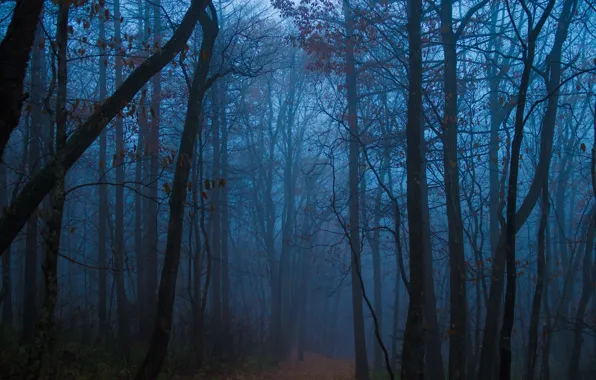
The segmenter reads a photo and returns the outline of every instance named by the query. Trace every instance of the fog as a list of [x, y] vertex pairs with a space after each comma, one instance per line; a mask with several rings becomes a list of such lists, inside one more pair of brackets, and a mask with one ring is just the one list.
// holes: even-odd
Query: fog
[[316, 379], [401, 380], [596, 379], [596, 97], [595, 2], [574, 0], [241, 1], [230, 0], [19, 0], [0, 3], [0, 256], [0, 379]]

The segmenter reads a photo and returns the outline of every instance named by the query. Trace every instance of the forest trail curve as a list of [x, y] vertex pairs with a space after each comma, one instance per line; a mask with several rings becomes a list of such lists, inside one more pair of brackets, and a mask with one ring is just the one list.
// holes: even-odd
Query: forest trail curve
[[[239, 372], [216, 378], [219, 380], [322, 380], [354, 380], [354, 363], [347, 360], [337, 359], [332, 359], [319, 354], [309, 353], [304, 353], [304, 361], [297, 360], [295, 356], [291, 359], [281, 362], [278, 366], [253, 372], [245, 371]], [[200, 375], [196, 375], [191, 379], [205, 379], [206, 377]]]
[[332, 359], [318, 354], [304, 353], [304, 361], [290, 360], [280, 363], [279, 368], [270, 369], [262, 373], [263, 379], [272, 380], [309, 380], [313, 379], [322, 380], [349, 380], [353, 379], [354, 369], [354, 364], [350, 361], [338, 359]]

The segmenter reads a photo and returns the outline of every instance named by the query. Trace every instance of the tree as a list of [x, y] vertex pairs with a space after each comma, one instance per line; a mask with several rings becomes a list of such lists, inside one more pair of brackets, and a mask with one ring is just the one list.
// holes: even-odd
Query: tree
[[408, 104], [406, 133], [407, 145], [406, 161], [407, 181], [407, 202], [409, 235], [410, 245], [409, 249], [410, 269], [410, 300], [408, 308], [405, 333], [403, 342], [402, 355], [401, 379], [406, 380], [424, 379], [424, 329], [423, 325], [424, 297], [424, 280], [426, 275], [424, 262], [425, 250], [425, 241], [422, 229], [429, 227], [423, 225], [422, 215], [423, 211], [420, 182], [423, 159], [420, 152], [423, 141], [422, 114], [422, 51], [421, 34], [422, 4], [421, 0], [408, 0], [408, 8], [408, 64]]
[[209, 68], [214, 45], [218, 34], [217, 14], [214, 5], [209, 3], [206, 9], [200, 9], [199, 20], [203, 32], [199, 60], [193, 77], [183, 131], [181, 138], [174, 178], [170, 199], [170, 215], [168, 227], [168, 236], [157, 302], [157, 308], [154, 329], [149, 348], [144, 360], [135, 377], [136, 380], [155, 380], [158, 376], [166, 356], [171, 330], [177, 277], [178, 273], [187, 185], [199, 126], [199, 122], [205, 93], [214, 81], [208, 79]]

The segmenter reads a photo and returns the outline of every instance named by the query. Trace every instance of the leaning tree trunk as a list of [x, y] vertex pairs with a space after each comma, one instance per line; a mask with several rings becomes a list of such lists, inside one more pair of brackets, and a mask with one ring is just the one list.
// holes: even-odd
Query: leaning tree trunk
[[[117, 90], [74, 132], [63, 147], [64, 168], [67, 172], [97, 138], [107, 125], [134, 97], [139, 90], [158, 72], [164, 67], [184, 48], [194, 29], [200, 13], [206, 6], [206, 0], [193, 0], [190, 7], [170, 40], [159, 50], [152, 55], [133, 71]], [[0, 236], [0, 256], [4, 253], [43, 200], [53, 187], [56, 180], [55, 176], [57, 161], [53, 159], [45, 165], [41, 171], [32, 177], [22, 189], [17, 197], [7, 209], [0, 219], [0, 230], [4, 232]]]
[[34, 42], [39, 18], [43, 9], [44, 0], [17, 0], [13, 13], [12, 18], [5, 35], [0, 45], [0, 99], [3, 99], [0, 103], [0, 162], [2, 159], [4, 150], [12, 132], [18, 126], [25, 97], [23, 91], [23, 87], [32, 46]]
[[165, 254], [157, 302], [157, 308], [154, 329], [149, 348], [144, 360], [135, 377], [136, 380], [156, 380], [166, 357], [172, 324], [176, 285], [179, 266], [187, 187], [197, 134], [199, 130], [200, 116], [205, 93], [211, 82], [207, 80], [213, 48], [218, 32], [217, 16], [214, 6], [210, 3], [208, 7], [209, 11], [202, 9], [199, 15], [199, 21], [202, 27], [203, 33], [199, 59], [192, 82], [186, 115], [178, 153], [178, 158], [170, 198], [170, 214]]

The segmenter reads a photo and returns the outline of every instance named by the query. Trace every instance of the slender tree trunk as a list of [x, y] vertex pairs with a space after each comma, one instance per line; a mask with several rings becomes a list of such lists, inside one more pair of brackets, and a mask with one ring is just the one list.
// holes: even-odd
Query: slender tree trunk
[[444, 116], [443, 120], [444, 172], [447, 216], [448, 220], [448, 235], [450, 286], [449, 367], [449, 379], [454, 380], [466, 380], [466, 328], [467, 318], [466, 273], [463, 234], [463, 224], [461, 212], [457, 140], [458, 136], [458, 121], [457, 55], [456, 44], [458, 37], [453, 30], [452, 1], [444, 0], [441, 4], [441, 34], [445, 61], [444, 76]]
[[[373, 261], [374, 311], [377, 317], [379, 329], [378, 334], [382, 336], [383, 317], [382, 296], [381, 262], [380, 251], [380, 233], [381, 205], [383, 190], [381, 185], [384, 181], [385, 175], [389, 164], [388, 160], [388, 156], [384, 156], [379, 177], [380, 184], [378, 185], [375, 197], [373, 221], [373, 234], [367, 233], [368, 238], [371, 248]], [[380, 344], [375, 341], [374, 348], [374, 368], [376, 372], [383, 368], [383, 355]], [[366, 206], [365, 192], [363, 190], [362, 197], [362, 209], [365, 210]], [[365, 220], [365, 229], [369, 229]], [[366, 181], [367, 180], [363, 180], [363, 188]]]
[[[122, 118], [118, 115], [115, 120], [116, 140], [116, 149], [114, 163], [116, 166], [116, 182], [118, 185], [115, 189], [115, 226], [114, 249], [113, 253], [114, 257], [117, 300], [118, 314], [118, 339], [120, 352], [127, 361], [130, 353], [130, 332], [128, 306], [128, 300], [125, 287], [124, 258], [125, 251], [124, 246], [124, 199], [125, 163], [124, 131]], [[115, 58], [115, 84], [117, 88], [122, 85], [122, 55], [120, 28], [121, 28], [120, 16], [120, 0], [114, 0], [114, 22], [115, 34], [114, 38], [118, 52]]]
[[[25, 243], [25, 285], [23, 303], [23, 314], [20, 339], [20, 344], [28, 344], [33, 342], [37, 314], [38, 254], [38, 212], [36, 208], [31, 214], [27, 223]], [[41, 51], [44, 47], [45, 40], [42, 28], [38, 27], [32, 56], [31, 79], [31, 87], [34, 95], [31, 100], [31, 115], [29, 149], [29, 175], [34, 176], [39, 171], [40, 159], [40, 144], [42, 117], [42, 95], [44, 90], [41, 75]]]
[[[155, 322], [155, 308], [157, 304], [158, 280], [158, 223], [158, 202], [159, 170], [159, 130], [161, 119], [161, 75], [159, 70], [151, 81], [152, 89], [150, 111], [151, 120], [147, 140], [147, 153], [149, 157], [149, 168], [148, 172], [149, 186], [146, 212], [144, 216], [146, 223], [145, 247], [146, 253], [144, 268], [145, 286], [146, 316], [147, 330]], [[161, 47], [161, 1], [151, 1], [153, 9], [153, 49], [159, 51]]]
[[[221, 256], [222, 282], [222, 316], [223, 330], [227, 332], [231, 328], [230, 299], [230, 284], [229, 261], [229, 243], [228, 243], [230, 219], [228, 205], [228, 187], [225, 186], [228, 175], [228, 130], [226, 109], [227, 97], [227, 87], [223, 84], [220, 89], [220, 103], [219, 107], [222, 139], [221, 140], [221, 176], [219, 189], [220, 193], [221, 227]], [[226, 344], [232, 344], [228, 340]]]
[[168, 344], [170, 339], [178, 270], [179, 266], [184, 214], [184, 205], [186, 198], [188, 181], [196, 139], [198, 133], [204, 95], [209, 85], [207, 79], [213, 48], [218, 31], [216, 10], [211, 3], [207, 6], [211, 14], [211, 19], [206, 10], [201, 9], [199, 18], [203, 31], [202, 43], [198, 62], [192, 82], [184, 126], [182, 133], [170, 199], [170, 215], [165, 255], [158, 295], [156, 316], [154, 329], [149, 349], [142, 364], [135, 377], [136, 380], [156, 380], [166, 357]]
[[[6, 253], [2, 258], [2, 283], [0, 291], [0, 303], [2, 303], [2, 326], [6, 327], [10, 329], [13, 325], [13, 305], [12, 278], [11, 274], [12, 266], [10, 251], [10, 246]], [[9, 201], [8, 194], [7, 167], [0, 161], [0, 210], [4, 210]]]
[[346, 37], [346, 78], [348, 113], [348, 123], [350, 135], [349, 154], [349, 187], [350, 191], [349, 210], [349, 226], [351, 261], [352, 296], [354, 339], [356, 359], [356, 372], [355, 377], [359, 380], [369, 380], [369, 372], [365, 338], [360, 268], [361, 268], [360, 260], [361, 248], [359, 232], [359, 198], [358, 194], [359, 188], [359, 156], [360, 150], [357, 109], [358, 96], [357, 91], [357, 74], [355, 66], [352, 9], [348, 0], [344, 0], [344, 13]]
[[433, 272], [434, 274], [433, 251], [430, 226], [430, 216], [428, 186], [426, 166], [426, 143], [423, 132], [421, 132], [420, 159], [421, 164], [420, 175], [421, 202], [423, 223], [421, 227], [425, 245], [424, 264], [425, 277], [424, 280], [424, 308], [425, 352], [425, 373], [431, 379], [444, 379], [445, 373], [441, 350], [442, 346], [442, 333], [439, 329], [437, 306]]
[[398, 340], [399, 314], [401, 282], [401, 272], [399, 258], [403, 256], [401, 242], [401, 217], [399, 207], [396, 202], [394, 205], [394, 219], [395, 237], [396, 265], [396, 277], [395, 281], [394, 304], [392, 335], [392, 357], [391, 361], [397, 373], [399, 355], [397, 344]]
[[422, 46], [421, 36], [422, 0], [408, 0], [408, 23], [407, 27], [409, 46], [409, 81], [406, 134], [407, 144], [406, 162], [407, 178], [407, 199], [410, 252], [410, 299], [407, 316], [402, 355], [401, 380], [424, 380], [424, 310], [425, 258], [426, 253], [423, 229], [430, 227], [423, 225], [424, 221], [422, 217], [423, 208], [420, 183], [422, 166], [420, 150], [423, 143], [422, 114]]
[[213, 232], [211, 239], [211, 249], [213, 260], [213, 271], [211, 287], [212, 292], [211, 297], [211, 313], [213, 329], [213, 333], [215, 337], [214, 344], [214, 355], [219, 359], [224, 349], [221, 344], [222, 334], [223, 333], [221, 321], [222, 316], [221, 291], [221, 212], [219, 194], [219, 183], [221, 172], [220, 134], [219, 85], [217, 84], [211, 88], [212, 128], [213, 169], [212, 180], [214, 185], [209, 193], [210, 198]]
[[537, 268], [536, 287], [533, 297], [530, 322], [529, 333], [528, 353], [526, 359], [526, 380], [534, 380], [536, 362], [537, 358], [538, 337], [539, 331], [539, 323], [541, 307], [543, 300], [543, 293], [546, 267], [545, 254], [545, 236], [548, 220], [548, 216], [550, 209], [550, 205], [548, 189], [548, 181], [544, 182], [540, 222], [538, 230], [538, 245]]
[[[108, 208], [108, 191], [106, 185], [100, 184], [99, 189], [98, 220], [98, 264], [99, 268], [98, 275], [98, 308], [99, 340], [103, 341], [107, 332], [106, 308], [107, 274], [107, 254], [106, 250], [107, 234], [107, 228], [106, 224], [107, 220], [106, 211]], [[107, 89], [106, 70], [108, 63], [108, 58], [105, 54], [105, 50], [103, 43], [101, 46], [101, 54], [99, 60], [99, 83], [100, 89], [99, 100], [102, 105], [106, 101]], [[106, 182], [107, 148], [107, 142], [106, 131], [102, 130], [100, 137], [99, 168], [99, 178], [100, 182]], [[99, 37], [100, 41], [106, 41], [105, 28], [105, 18], [103, 10], [98, 14], [99, 22]]]
[[[43, 359], [45, 354], [52, 355], [53, 346], [54, 312], [58, 295], [58, 285], [57, 274], [65, 195], [64, 185], [65, 171], [62, 164], [63, 158], [58, 154], [56, 158], [58, 164], [56, 168], [56, 183], [50, 194], [51, 211], [46, 224], [47, 228], [44, 238], [46, 249], [45, 261], [43, 267], [45, 282], [45, 290], [43, 306], [39, 317], [32, 349], [29, 355], [24, 378], [28, 380], [35, 380], [39, 379], [42, 368]], [[56, 143], [51, 152], [60, 152], [66, 141], [66, 129], [67, 113], [66, 109], [67, 89], [67, 50], [69, 2], [65, 0], [60, 2], [58, 14], [56, 43], [58, 51], [58, 92], [56, 100]], [[52, 368], [50, 368], [50, 378], [54, 377]]]
[[[570, 359], [568, 370], [568, 379], [580, 379], [579, 370], [582, 353], [584, 322], [585, 314], [590, 298], [593, 297], [594, 281], [593, 274], [596, 273], [596, 263], [593, 268], [591, 257], [593, 253], [596, 224], [596, 213], [591, 213], [587, 216], [589, 219], [589, 223], [586, 241], [584, 257], [582, 265], [582, 289], [580, 298], [575, 317], [573, 333], [573, 345], [571, 350]], [[596, 135], [591, 154], [591, 172], [592, 192], [596, 195]], [[593, 131], [596, 133], [596, 112], [594, 115]], [[594, 110], [596, 111], [596, 104]]]
[[492, 374], [495, 355], [504, 278], [504, 265], [507, 264], [507, 286], [505, 298], [505, 308], [500, 343], [500, 378], [506, 380], [510, 379], [511, 353], [511, 333], [513, 326], [516, 288], [515, 239], [516, 234], [529, 215], [540, 193], [543, 180], [548, 177], [548, 168], [550, 164], [550, 153], [552, 149], [552, 138], [551, 129], [544, 127], [541, 139], [541, 157], [530, 189], [517, 212], [517, 181], [519, 157], [523, 135], [523, 129], [525, 122], [524, 115], [527, 96], [526, 92], [529, 86], [531, 69], [534, 62], [534, 57], [536, 42], [541, 30], [554, 7], [554, 0], [550, 0], [535, 26], [530, 23], [528, 41], [523, 44], [523, 56], [524, 68], [517, 98], [515, 124], [515, 133], [511, 150], [509, 185], [507, 196], [506, 230], [501, 234], [493, 263], [492, 278], [488, 303], [478, 376], [480, 380], [484, 380], [488, 374]]

